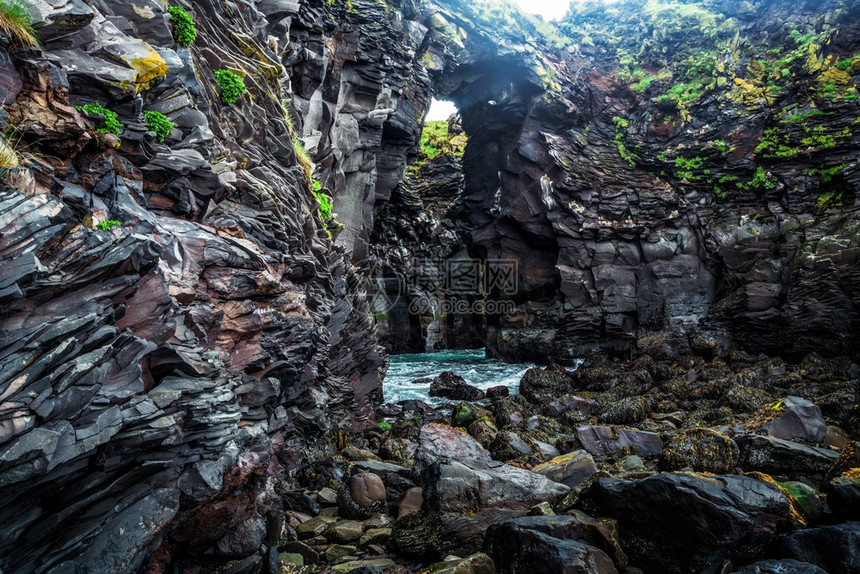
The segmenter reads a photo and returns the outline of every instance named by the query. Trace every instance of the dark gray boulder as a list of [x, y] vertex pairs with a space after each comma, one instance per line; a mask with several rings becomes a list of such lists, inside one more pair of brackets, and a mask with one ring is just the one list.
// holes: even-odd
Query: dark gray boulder
[[[580, 512], [578, 516], [540, 516], [519, 518], [493, 525], [488, 528], [483, 549], [494, 561], [500, 574], [514, 574], [520, 572], [532, 572], [536, 574], [614, 574], [618, 571], [612, 558], [597, 545], [614, 547], [616, 559], [620, 559], [623, 568], [626, 564], [626, 557], [617, 545], [617, 532], [613, 530], [607, 538], [593, 529], [596, 522]], [[615, 525], [606, 524], [607, 529]]]
[[666, 572], [681, 572], [689, 569], [698, 570], [718, 562], [731, 553], [748, 546], [765, 542], [775, 534], [779, 523], [790, 513], [788, 500], [775, 485], [748, 477], [733, 475], [714, 476], [689, 473], [665, 473], [638, 480], [628, 481], [617, 478], [600, 478], [591, 488], [590, 497], [597, 511], [604, 515], [617, 519], [629, 545], [624, 547], [630, 555], [631, 562], [647, 569], [661, 569]]

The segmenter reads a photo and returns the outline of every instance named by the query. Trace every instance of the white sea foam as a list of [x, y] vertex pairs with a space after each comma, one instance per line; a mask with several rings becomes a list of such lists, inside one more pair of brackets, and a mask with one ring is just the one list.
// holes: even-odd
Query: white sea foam
[[[398, 355], [391, 356], [390, 366], [383, 384], [384, 402], [395, 403], [402, 400], [411, 399], [421, 400], [436, 407], [448, 400], [429, 396], [430, 382], [443, 371], [451, 371], [461, 376], [470, 384], [483, 390], [500, 385], [508, 386], [512, 395], [518, 391], [519, 382], [526, 370], [536, 365], [532, 364], [509, 364], [497, 359], [487, 358], [483, 349], [445, 351], [434, 353]], [[412, 382], [419, 379], [429, 379], [425, 382], [417, 384]]]

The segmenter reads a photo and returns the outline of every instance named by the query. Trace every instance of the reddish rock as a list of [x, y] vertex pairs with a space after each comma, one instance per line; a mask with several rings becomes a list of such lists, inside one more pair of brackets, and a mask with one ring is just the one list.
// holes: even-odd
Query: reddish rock
[[355, 503], [364, 508], [368, 509], [380, 502], [385, 502], [387, 497], [384, 483], [380, 477], [372, 473], [359, 473], [351, 477], [349, 483], [349, 489], [350, 495]]

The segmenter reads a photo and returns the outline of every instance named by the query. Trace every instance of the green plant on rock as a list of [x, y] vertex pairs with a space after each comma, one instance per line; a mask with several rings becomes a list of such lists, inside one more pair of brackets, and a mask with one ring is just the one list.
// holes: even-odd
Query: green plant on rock
[[35, 46], [39, 44], [38, 36], [31, 24], [32, 18], [28, 10], [29, 5], [22, 0], [0, 0], [0, 29], [7, 37], [21, 45], [26, 46]]
[[194, 42], [197, 36], [196, 26], [190, 15], [180, 6], [171, 6], [168, 9], [173, 27], [173, 36], [175, 41], [182, 46], [187, 46]]
[[96, 130], [99, 133], [108, 133], [118, 136], [123, 127], [122, 123], [118, 121], [116, 113], [104, 107], [96, 101], [82, 106], [75, 106], [75, 109], [91, 114], [100, 115], [104, 118], [104, 127]]
[[392, 426], [391, 424], [385, 421], [382, 421], [378, 423], [378, 428], [383, 431], [387, 431], [391, 430]]
[[832, 207], [841, 207], [844, 203], [842, 190], [830, 190], [820, 195], [816, 201], [816, 206], [820, 209], [824, 209]]
[[631, 168], [636, 166], [635, 160], [639, 159], [637, 155], [629, 150], [626, 146], [623, 130], [627, 128], [629, 124], [629, 120], [616, 116], [612, 118], [612, 120], [615, 127], [615, 140], [617, 149], [620, 156]]
[[166, 136], [170, 135], [175, 125], [163, 114], [157, 111], [151, 110], [145, 110], [143, 113], [145, 123], [148, 129], [156, 134], [160, 142], [164, 142]]
[[331, 217], [333, 208], [332, 200], [330, 196], [320, 191], [314, 191], [313, 193], [315, 198], [319, 201], [320, 205], [318, 209], [320, 217], [326, 222]]
[[121, 226], [121, 222], [117, 220], [107, 220], [99, 222], [95, 227], [100, 230], [109, 230], [114, 227]]
[[224, 69], [220, 69], [214, 72], [215, 78], [222, 90], [221, 98], [224, 105], [231, 105], [237, 101], [247, 89], [241, 76], [229, 70]]
[[827, 183], [831, 182], [833, 178], [844, 170], [849, 164], [840, 164], [842, 165], [833, 166], [829, 168], [812, 168], [804, 170], [804, 175], [815, 177], [818, 176], [823, 183]]
[[756, 190], [773, 189], [776, 187], [776, 178], [771, 174], [759, 166], [757, 168], [751, 181], [748, 185], [748, 187]]

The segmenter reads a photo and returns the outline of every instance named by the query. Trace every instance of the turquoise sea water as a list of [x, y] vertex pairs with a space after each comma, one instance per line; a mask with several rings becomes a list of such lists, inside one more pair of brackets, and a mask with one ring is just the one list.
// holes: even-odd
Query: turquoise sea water
[[436, 406], [448, 400], [429, 396], [430, 381], [418, 385], [411, 382], [417, 379], [426, 378], [431, 379], [444, 371], [452, 371], [460, 375], [470, 384], [484, 390], [490, 387], [501, 385], [509, 386], [512, 394], [517, 392], [520, 379], [526, 370], [534, 366], [533, 364], [509, 364], [496, 359], [486, 358], [484, 349], [476, 350], [457, 350], [432, 353], [395, 355], [391, 356], [389, 369], [383, 383], [384, 401], [392, 403], [407, 399], [417, 399]]

